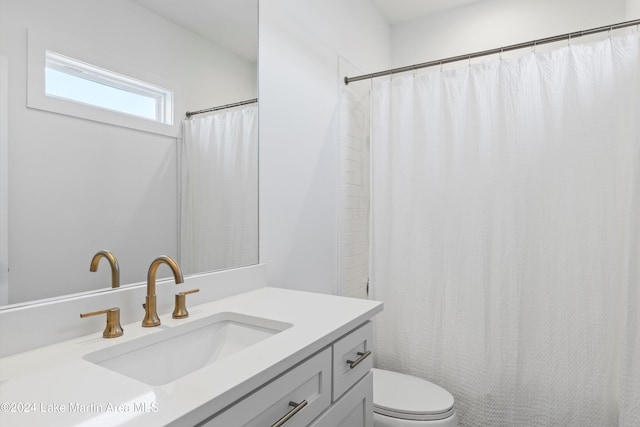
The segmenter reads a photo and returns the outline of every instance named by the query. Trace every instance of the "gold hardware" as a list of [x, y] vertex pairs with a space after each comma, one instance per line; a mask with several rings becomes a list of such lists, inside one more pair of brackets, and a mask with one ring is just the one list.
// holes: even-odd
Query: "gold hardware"
[[113, 338], [118, 337], [123, 335], [123, 330], [120, 324], [120, 309], [116, 307], [112, 308], [93, 312], [79, 314], [81, 318], [84, 318], [102, 314], [106, 314], [107, 323], [103, 333], [103, 338]]
[[160, 256], [153, 261], [149, 267], [147, 279], [147, 292], [145, 308], [145, 316], [142, 322], [142, 327], [152, 327], [160, 325], [160, 320], [157, 314], [156, 295], [156, 275], [158, 267], [162, 264], [166, 264], [171, 268], [176, 285], [184, 282], [183, 275], [179, 266], [175, 260], [168, 256]]
[[303, 400], [302, 402], [298, 403], [291, 401], [289, 402], [289, 406], [292, 406], [293, 408], [279, 420], [274, 424], [270, 427], [280, 427], [283, 425], [300, 411], [307, 405], [307, 401]]
[[348, 363], [350, 368], [353, 369], [365, 359], [369, 356], [371, 355], [371, 351], [367, 351], [365, 352], [357, 352], [356, 354], [360, 357], [354, 361], [348, 360], [345, 362]]
[[120, 285], [120, 280], [119, 265], [117, 260], [115, 256], [110, 252], [106, 250], [97, 252], [92, 259], [90, 267], [90, 272], [97, 272], [98, 264], [101, 258], [105, 258], [109, 263], [111, 268], [112, 276], [112, 288], [118, 288]]
[[186, 295], [194, 293], [199, 292], [199, 289], [194, 289], [188, 291], [180, 292], [175, 295], [175, 305], [173, 313], [172, 312], [172, 317], [177, 319], [181, 318], [185, 318], [189, 316], [189, 314], [186, 308]]

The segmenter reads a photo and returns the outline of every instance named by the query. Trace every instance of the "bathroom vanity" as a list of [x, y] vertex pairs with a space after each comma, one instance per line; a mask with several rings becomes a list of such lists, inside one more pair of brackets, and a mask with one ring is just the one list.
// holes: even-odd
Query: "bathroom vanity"
[[23, 426], [58, 425], [108, 425], [131, 426], [145, 425], [268, 426], [372, 426], [372, 389], [371, 318], [383, 309], [379, 302], [266, 287], [189, 307], [189, 318], [172, 319], [170, 312], [160, 316], [161, 326], [143, 329], [139, 321], [123, 324], [124, 336], [111, 339], [102, 338], [102, 328], [91, 334], [0, 358], [0, 425]]

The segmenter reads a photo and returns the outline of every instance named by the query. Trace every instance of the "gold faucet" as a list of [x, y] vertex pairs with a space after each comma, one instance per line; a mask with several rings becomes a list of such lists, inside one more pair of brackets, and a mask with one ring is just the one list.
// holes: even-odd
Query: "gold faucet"
[[107, 322], [106, 326], [103, 332], [103, 338], [115, 338], [123, 335], [123, 331], [122, 327], [120, 323], [120, 310], [117, 306], [116, 307], [103, 310], [80, 314], [80, 317], [83, 318], [104, 314], [106, 314]]
[[112, 288], [118, 288], [120, 285], [120, 280], [119, 265], [117, 260], [115, 256], [110, 252], [106, 250], [102, 250], [95, 254], [91, 262], [90, 269], [91, 272], [97, 272], [98, 264], [101, 258], [105, 258], [109, 263], [111, 268], [112, 276]]
[[199, 288], [186, 291], [180, 292], [175, 295], [175, 303], [174, 310], [172, 314], [172, 318], [176, 319], [180, 319], [188, 317], [189, 315], [188, 311], [186, 307], [186, 295], [199, 292]]
[[156, 297], [156, 273], [159, 266], [164, 263], [170, 267], [173, 273], [176, 285], [184, 282], [183, 275], [179, 266], [175, 260], [168, 256], [160, 256], [153, 261], [149, 267], [147, 279], [147, 292], [145, 308], [145, 316], [142, 322], [142, 327], [152, 327], [160, 325], [160, 320], [157, 314]]

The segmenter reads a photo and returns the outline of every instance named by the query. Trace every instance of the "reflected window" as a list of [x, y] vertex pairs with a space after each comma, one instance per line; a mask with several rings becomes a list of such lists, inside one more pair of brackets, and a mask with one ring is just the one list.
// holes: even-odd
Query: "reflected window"
[[47, 96], [56, 97], [100, 108], [119, 112], [171, 125], [173, 124], [172, 103], [173, 94], [169, 90], [126, 76], [79, 61], [51, 51], [46, 51], [45, 80], [45, 92]]

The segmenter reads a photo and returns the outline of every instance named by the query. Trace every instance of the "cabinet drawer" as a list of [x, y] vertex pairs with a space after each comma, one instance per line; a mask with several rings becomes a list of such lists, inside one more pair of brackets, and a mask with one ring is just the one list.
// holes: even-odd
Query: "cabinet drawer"
[[372, 360], [373, 358], [371, 352], [372, 326], [372, 322], [368, 322], [334, 343], [333, 348], [333, 384], [332, 401], [335, 401], [360, 379], [369, 372], [373, 365]]
[[[285, 423], [286, 427], [306, 426], [326, 409], [331, 403], [330, 389], [331, 373], [331, 349], [327, 348], [323, 351], [240, 401], [202, 425], [220, 427], [264, 427], [272, 426], [289, 413], [296, 413]], [[297, 409], [289, 403], [297, 403], [302, 407]], [[306, 400], [306, 405], [300, 405]]]

